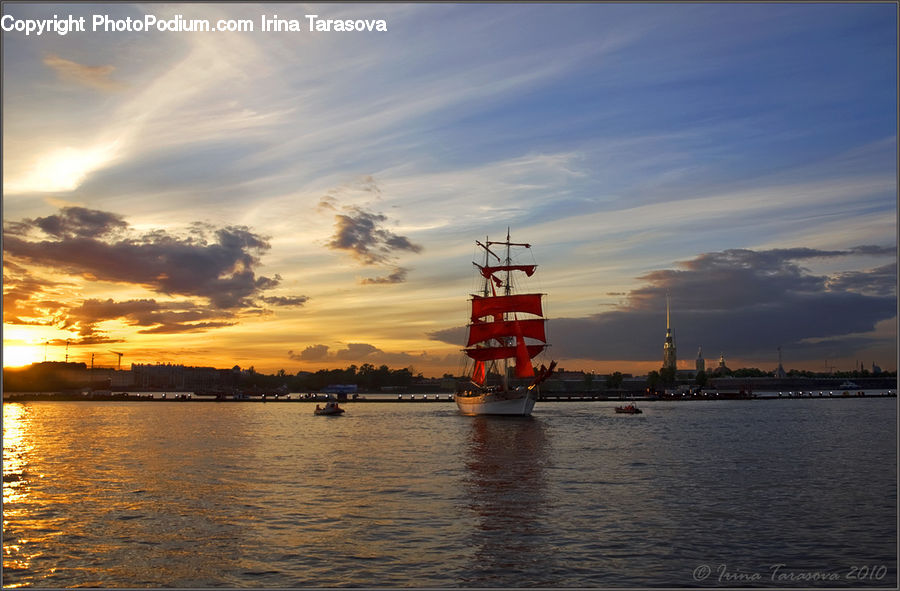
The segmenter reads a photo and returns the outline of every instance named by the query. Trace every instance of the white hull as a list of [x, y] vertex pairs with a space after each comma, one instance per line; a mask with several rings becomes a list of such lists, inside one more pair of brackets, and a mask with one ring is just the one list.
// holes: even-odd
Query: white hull
[[[461, 413], [468, 416], [487, 415], [503, 415], [526, 416], [530, 415], [534, 406], [536, 399], [532, 393], [515, 398], [502, 397], [494, 393], [487, 393], [475, 396], [469, 396], [455, 395], [455, 400]], [[511, 395], [507, 392], [506, 396]]]

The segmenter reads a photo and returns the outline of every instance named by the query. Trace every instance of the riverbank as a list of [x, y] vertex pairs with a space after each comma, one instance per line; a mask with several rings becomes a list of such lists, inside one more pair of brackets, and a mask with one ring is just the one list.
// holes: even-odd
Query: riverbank
[[[315, 402], [322, 403], [329, 399], [327, 394], [299, 393], [283, 395], [237, 396], [201, 396], [188, 392], [93, 392], [89, 393], [69, 392], [12, 392], [3, 394], [3, 402], [76, 401], [176, 402], [203, 402], [224, 403], [245, 402], [266, 403]], [[625, 400], [674, 402], [689, 401], [764, 400], [801, 399], [832, 399], [889, 398], [897, 396], [897, 390], [832, 391], [811, 390], [809, 391], [761, 392], [753, 394], [738, 392], [708, 392], [655, 396], [637, 396], [605, 395], [589, 393], [548, 394], [541, 397], [540, 402], [619, 402]], [[341, 403], [416, 403], [453, 402], [453, 394], [408, 394], [400, 395], [370, 394], [342, 400]]]

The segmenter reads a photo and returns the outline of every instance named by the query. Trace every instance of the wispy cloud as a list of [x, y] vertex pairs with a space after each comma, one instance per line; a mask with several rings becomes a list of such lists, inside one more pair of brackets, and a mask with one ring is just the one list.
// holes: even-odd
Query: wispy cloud
[[95, 66], [82, 65], [74, 61], [63, 58], [51, 53], [44, 58], [43, 63], [55, 71], [61, 79], [106, 92], [122, 90], [126, 86], [123, 82], [114, 80], [109, 77], [115, 71], [115, 67], [111, 65]]

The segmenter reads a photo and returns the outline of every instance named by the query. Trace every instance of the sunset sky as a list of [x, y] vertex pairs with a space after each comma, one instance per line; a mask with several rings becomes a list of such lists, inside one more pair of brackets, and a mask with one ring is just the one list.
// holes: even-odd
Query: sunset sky
[[[438, 376], [459, 371], [468, 294], [473, 291], [474, 240], [506, 236], [532, 244], [539, 290], [546, 293], [551, 356], [567, 369], [644, 373], [661, 365], [668, 291], [680, 368], [692, 368], [700, 346], [709, 365], [724, 353], [730, 367], [775, 368], [780, 345], [786, 368], [853, 370], [857, 362], [897, 368], [897, 4], [210, 4], [4, 4], [3, 11], [17, 20], [86, 17], [85, 32], [3, 33], [3, 145], [4, 365], [66, 358], [105, 365], [147, 363], [253, 367], [266, 373], [381, 363]], [[92, 15], [141, 19], [148, 13], [162, 19], [252, 19], [254, 32], [92, 32]], [[384, 19], [387, 32], [261, 32], [260, 17], [283, 18]]]

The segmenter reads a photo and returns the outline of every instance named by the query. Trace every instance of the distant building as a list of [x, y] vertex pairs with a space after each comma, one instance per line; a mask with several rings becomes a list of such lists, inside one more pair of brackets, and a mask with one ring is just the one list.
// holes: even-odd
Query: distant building
[[784, 369], [782, 363], [782, 353], [780, 345], [777, 350], [778, 352], [778, 365], [775, 371], [774, 376], [776, 378], [780, 378], [782, 379], [787, 377], [787, 374]]
[[714, 370], [713, 374], [716, 376], [731, 375], [731, 370], [727, 367], [725, 358], [724, 353], [721, 353], [719, 360], [718, 367]]
[[705, 361], [702, 354], [702, 346], [698, 348], [698, 354], [695, 365], [697, 373], [701, 372], [705, 372]]
[[669, 369], [676, 370], [677, 366], [676, 355], [676, 348], [670, 322], [670, 315], [669, 298], [667, 293], [666, 302], [666, 322], [667, 326], [663, 354], [663, 369]]
[[229, 390], [234, 388], [236, 381], [233, 369], [220, 370], [212, 367], [195, 367], [169, 363], [165, 364], [132, 364], [132, 382], [134, 387], [147, 390], [158, 390], [206, 391]]

